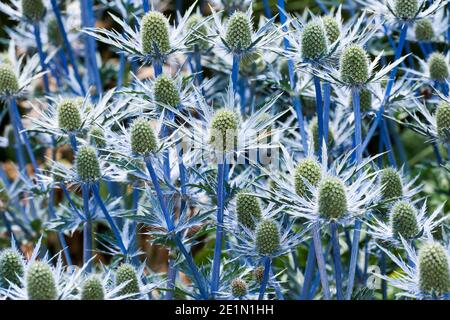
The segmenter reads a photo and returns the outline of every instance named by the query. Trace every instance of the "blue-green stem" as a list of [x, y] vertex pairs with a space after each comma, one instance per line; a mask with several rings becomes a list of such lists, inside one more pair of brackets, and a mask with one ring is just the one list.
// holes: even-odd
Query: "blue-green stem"
[[359, 248], [360, 231], [362, 223], [360, 219], [356, 219], [354, 227], [353, 237], [351, 249], [351, 256], [349, 272], [348, 280], [348, 284], [346, 294], [346, 300], [350, 300], [353, 291], [353, 287], [355, 276], [356, 267]]
[[84, 220], [83, 235], [83, 263], [88, 264], [86, 268], [86, 272], [91, 272], [92, 267], [90, 261], [92, 257], [92, 244], [93, 240], [92, 235], [93, 230], [92, 229], [92, 219], [90, 210], [89, 205], [90, 189], [90, 185], [87, 183], [82, 183], [81, 186], [82, 190], [83, 206], [84, 217], [85, 221]]
[[320, 162], [322, 158], [322, 154], [323, 132], [323, 107], [322, 92], [321, 88], [320, 79], [316, 76], [314, 76], [314, 83], [316, 99], [316, 109], [318, 125], [318, 145], [316, 146], [317, 154]]
[[308, 253], [307, 257], [305, 270], [304, 275], [304, 279], [302, 291], [302, 296], [301, 294], [302, 299], [307, 300], [308, 298], [312, 280], [314, 275], [315, 265], [315, 261], [316, 257], [315, 256], [314, 243], [315, 242], [311, 241], [308, 248]]
[[342, 278], [341, 256], [340, 251], [339, 239], [338, 226], [334, 220], [330, 225], [331, 233], [331, 239], [333, 247], [333, 253], [334, 269], [336, 286], [337, 296], [337, 300], [343, 300]]
[[[45, 62], [46, 57], [45, 56], [42, 45], [39, 22], [35, 22], [34, 25], [34, 34], [37, 47], [40, 60], [41, 69], [45, 72], [47, 69]], [[48, 75], [44, 73], [43, 77], [44, 83], [44, 88], [46, 93], [50, 92]]]
[[239, 70], [240, 60], [240, 56], [237, 54], [233, 54], [232, 74], [232, 81], [233, 91], [235, 92], [237, 91], [238, 81]]
[[329, 300], [331, 296], [329, 287], [328, 278], [327, 274], [326, 269], [325, 259], [324, 259], [320, 233], [320, 222], [316, 221], [313, 225], [312, 229], [314, 246], [316, 254], [316, 258], [320, 276], [322, 286], [323, 296], [325, 300]]
[[263, 277], [260, 288], [259, 292], [259, 296], [258, 299], [261, 300], [263, 299], [266, 289], [270, 277], [271, 267], [271, 263], [272, 259], [269, 257], [265, 257], [264, 260], [264, 270]]

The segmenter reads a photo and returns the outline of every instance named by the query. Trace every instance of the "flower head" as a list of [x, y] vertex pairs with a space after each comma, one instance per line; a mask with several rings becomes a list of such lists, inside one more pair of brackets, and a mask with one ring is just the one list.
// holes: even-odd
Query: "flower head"
[[393, 232], [396, 236], [401, 236], [406, 239], [411, 239], [417, 236], [419, 232], [419, 228], [417, 220], [417, 209], [410, 203], [406, 201], [399, 201], [391, 208], [390, 217], [391, 224]]
[[164, 75], [160, 75], [155, 81], [154, 86], [154, 99], [158, 104], [168, 105], [172, 107], [176, 107], [180, 102], [180, 98], [179, 93], [175, 85], [173, 80], [168, 77]]
[[82, 286], [81, 293], [81, 300], [104, 300], [105, 295], [102, 281], [98, 277], [94, 275], [85, 280]]
[[260, 222], [257, 227], [256, 232], [256, 249], [260, 255], [273, 255], [277, 251], [280, 246], [280, 235], [279, 228], [276, 222], [272, 219], [268, 219]]
[[324, 16], [323, 18], [322, 16], [323, 25], [325, 29], [326, 33], [329, 43], [333, 43], [339, 38], [340, 34], [340, 27], [338, 22], [334, 17], [330, 16]]
[[81, 124], [80, 107], [81, 105], [77, 99], [67, 99], [60, 102], [57, 108], [58, 118], [58, 122], [60, 129], [70, 132], [76, 131], [80, 128]]
[[429, 71], [431, 79], [438, 81], [444, 81], [449, 75], [449, 71], [448, 60], [443, 54], [436, 52], [432, 54], [431, 54], [428, 60], [428, 63]]
[[254, 229], [256, 224], [261, 218], [261, 210], [260, 205], [258, 200], [255, 196], [248, 194], [245, 190], [237, 193], [236, 206], [236, 210], [238, 221], [244, 226], [250, 229]]
[[19, 89], [19, 87], [18, 80], [14, 71], [12, 67], [8, 64], [1, 64], [0, 67], [0, 95], [4, 96], [5, 95], [13, 95], [17, 93]]
[[93, 147], [89, 146], [83, 146], [78, 149], [76, 160], [76, 169], [79, 179], [84, 182], [92, 182], [99, 179], [101, 176], [101, 172], [99, 163], [96, 151]]
[[242, 12], [236, 11], [229, 19], [225, 36], [225, 40], [232, 51], [238, 52], [246, 50], [251, 45], [252, 41], [252, 29], [251, 22], [247, 15]]
[[381, 174], [380, 183], [382, 186], [382, 195], [383, 199], [387, 199], [398, 198], [403, 196], [403, 187], [402, 180], [398, 171], [393, 168], [387, 168], [382, 170]]
[[318, 210], [321, 215], [330, 219], [337, 219], [343, 216], [347, 211], [347, 197], [345, 189], [343, 183], [339, 179], [332, 177], [325, 177], [320, 183], [318, 187], [319, 191], [318, 200]]
[[308, 183], [314, 186], [317, 186], [321, 178], [322, 171], [319, 163], [314, 159], [310, 158], [306, 158], [299, 161], [296, 168], [294, 176], [295, 189], [298, 195], [303, 197], [309, 194], [309, 189], [307, 183]]
[[127, 283], [120, 292], [121, 295], [139, 294], [140, 292], [139, 283], [136, 271], [132, 265], [128, 264], [123, 264], [118, 267], [116, 274], [116, 287], [124, 283]]
[[437, 108], [435, 117], [436, 121], [436, 125], [439, 138], [443, 141], [448, 143], [449, 141], [450, 143], [450, 103], [444, 102], [442, 102]]
[[302, 51], [302, 55], [304, 59], [308, 59], [313, 60], [317, 59], [327, 51], [327, 36], [325, 31], [323, 25], [317, 22], [314, 21], [310, 22], [304, 27], [301, 39]]
[[351, 45], [343, 51], [341, 58], [340, 63], [341, 80], [351, 85], [357, 85], [365, 83], [369, 77], [369, 60], [366, 52], [361, 46], [357, 45]]
[[411, 19], [415, 17], [419, 9], [419, 4], [418, 0], [394, 0], [394, 12], [399, 18], [407, 20], [407, 19]]
[[156, 152], [158, 148], [157, 141], [155, 134], [149, 120], [142, 118], [137, 118], [133, 123], [131, 129], [131, 143], [132, 153], [144, 155], [152, 152]]
[[18, 285], [20, 281], [19, 282], [19, 278], [23, 276], [24, 272], [24, 267], [23, 258], [21, 254], [15, 250], [11, 249], [4, 249], [0, 254], [0, 287], [8, 287], [10, 282], [11, 283]]
[[26, 276], [27, 282], [27, 291], [29, 300], [55, 300], [57, 296], [57, 291], [56, 287], [55, 280], [50, 267], [47, 263], [36, 261], [28, 268]]
[[428, 42], [432, 40], [434, 36], [434, 31], [432, 23], [430, 19], [424, 19], [417, 21], [415, 25], [415, 34], [416, 40], [421, 41]]
[[38, 21], [42, 19], [45, 14], [46, 10], [42, 0], [21, 0], [21, 2], [22, 12], [25, 17], [33, 21]]
[[235, 147], [235, 140], [237, 136], [239, 120], [238, 115], [233, 111], [225, 109], [219, 109], [214, 115], [211, 122], [211, 131], [210, 142], [212, 146], [216, 149], [220, 151], [229, 151]]
[[199, 50], [205, 50], [208, 48], [209, 44], [207, 40], [205, 40], [208, 34], [208, 30], [205, 23], [204, 18], [199, 14], [192, 14], [186, 24], [186, 28], [191, 32], [191, 36], [186, 40], [190, 43], [192, 43], [192, 46], [197, 46]]
[[248, 291], [248, 287], [246, 282], [238, 277], [231, 282], [231, 292], [233, 296], [237, 298], [241, 298], [245, 296], [246, 295]]
[[151, 11], [144, 16], [141, 21], [141, 40], [143, 52], [144, 54], [148, 54], [153, 56], [157, 56], [165, 54], [170, 50], [169, 29], [169, 24], [167, 19], [162, 13], [155, 11]]
[[425, 292], [425, 293], [441, 295], [450, 291], [450, 276], [449, 259], [448, 254], [444, 247], [438, 243], [428, 243], [420, 247], [418, 261], [419, 259], [419, 284], [421, 291]]

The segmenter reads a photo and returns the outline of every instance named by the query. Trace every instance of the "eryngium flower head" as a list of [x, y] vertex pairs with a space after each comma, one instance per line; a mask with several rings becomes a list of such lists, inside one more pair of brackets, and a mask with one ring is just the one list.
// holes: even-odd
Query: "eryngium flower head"
[[29, 300], [55, 300], [57, 296], [55, 280], [49, 265], [43, 262], [36, 261], [28, 268], [26, 278], [27, 294]]
[[246, 283], [244, 280], [237, 278], [231, 282], [231, 292], [234, 297], [239, 298], [243, 297], [247, 294], [248, 288]]
[[321, 24], [312, 21], [307, 24], [306, 25], [303, 30], [301, 38], [302, 54], [303, 59], [309, 59], [314, 60], [319, 58], [323, 54], [327, 51], [327, 40], [326, 36], [325, 31]]
[[203, 19], [201, 15], [197, 14], [193, 14], [188, 20], [186, 24], [186, 28], [187, 30], [192, 32], [191, 36], [187, 39], [193, 42], [193, 45], [195, 45], [201, 50], [205, 50], [208, 46], [208, 41], [201, 37], [206, 37], [207, 35], [207, 29], [205, 24], [204, 23], [202, 24]]
[[101, 172], [99, 162], [97, 156], [96, 151], [93, 147], [89, 146], [82, 146], [78, 151], [76, 159], [76, 168], [79, 179], [84, 182], [93, 182], [101, 177]]
[[308, 186], [306, 184], [304, 180], [308, 181], [312, 186], [317, 186], [321, 178], [321, 167], [319, 163], [315, 160], [310, 158], [306, 158], [301, 160], [300, 160], [296, 168], [294, 176], [294, 180], [295, 190], [298, 195], [303, 197], [309, 194], [308, 190]]
[[340, 34], [339, 24], [338, 23], [336, 19], [330, 16], [324, 16], [322, 19], [323, 23], [329, 43], [333, 43], [339, 38]]
[[8, 194], [8, 192], [2, 180], [0, 180], [0, 211], [3, 211], [7, 209], [9, 204], [10, 198]]
[[415, 207], [411, 204], [405, 201], [398, 202], [392, 207], [390, 215], [391, 227], [395, 236], [401, 236], [406, 239], [411, 239], [415, 237], [419, 232], [417, 220], [417, 211]]
[[140, 292], [138, 280], [137, 276], [136, 271], [132, 265], [128, 264], [123, 264], [116, 270], [116, 287], [126, 282], [128, 283], [120, 290], [120, 295], [130, 295], [137, 294]]
[[253, 277], [255, 281], [259, 284], [263, 281], [264, 273], [264, 267], [262, 266], [257, 266], [253, 271]]
[[439, 138], [446, 143], [450, 142], [450, 103], [444, 102], [437, 107], [436, 116], [436, 124]]
[[384, 168], [381, 173], [380, 183], [382, 187], [382, 197], [386, 200], [403, 196], [403, 186], [401, 178], [398, 172], [393, 168]]
[[137, 118], [133, 123], [131, 129], [131, 144], [132, 152], [136, 154], [146, 155], [152, 152], [157, 152], [157, 141], [152, 127], [151, 126], [150, 121], [144, 118]]
[[34, 21], [38, 21], [42, 19], [45, 14], [45, 7], [42, 1], [43, 0], [22, 0], [21, 5], [22, 3], [22, 12], [25, 17], [29, 19]]
[[419, 252], [419, 284], [421, 292], [432, 294], [434, 293], [439, 295], [450, 291], [450, 278], [449, 263], [447, 253], [444, 247], [437, 243], [430, 243], [423, 245]]
[[141, 24], [141, 40], [143, 52], [146, 54], [155, 55], [162, 55], [166, 53], [170, 50], [169, 25], [167, 18], [159, 12], [155, 11], [151, 11], [145, 15], [142, 19]]
[[232, 51], [238, 52], [247, 49], [251, 45], [252, 41], [251, 37], [252, 35], [252, 27], [251, 22], [247, 15], [242, 12], [236, 11], [229, 19], [227, 28], [225, 36], [225, 40], [227, 44]]
[[428, 19], [421, 19], [423, 20], [418, 20], [415, 24], [415, 34], [416, 40], [421, 41], [425, 41], [427, 42], [432, 40], [434, 36], [434, 31], [433, 26], [430, 20]]
[[0, 253], [0, 287], [9, 287], [10, 283], [14, 284], [19, 285], [20, 282], [19, 277], [22, 277], [24, 273], [24, 269], [22, 256], [16, 251], [12, 249], [6, 249]]
[[[365, 112], [370, 110], [372, 105], [372, 95], [371, 91], [365, 88], [363, 88], [359, 91], [360, 99], [360, 108], [361, 112]], [[350, 95], [349, 107], [352, 108], [353, 108], [353, 95]]]
[[340, 70], [341, 80], [351, 85], [355, 85], [364, 83], [368, 80], [369, 76], [369, 60], [366, 51], [360, 46], [356, 44], [353, 44], [344, 49], [340, 59]]
[[56, 19], [49, 19], [47, 27], [47, 31], [48, 41], [55, 46], [62, 46], [63, 44], [63, 37], [59, 28], [59, 26]]
[[61, 101], [57, 108], [58, 118], [58, 122], [60, 129], [65, 130], [70, 132], [75, 131], [80, 128], [81, 124], [81, 117], [79, 109], [80, 102], [74, 99], [68, 99]]
[[176, 107], [180, 102], [180, 98], [179, 93], [175, 85], [173, 80], [168, 77], [164, 75], [160, 75], [156, 80], [154, 84], [154, 98], [156, 102], [173, 107]]
[[324, 217], [328, 219], [338, 219], [344, 215], [347, 211], [347, 198], [343, 182], [337, 178], [333, 177], [327, 177], [320, 182], [319, 186], [318, 205], [319, 214]]
[[216, 149], [223, 151], [230, 151], [235, 145], [235, 141], [237, 140], [238, 118], [237, 114], [231, 110], [223, 109], [219, 109], [215, 114], [211, 122], [211, 131], [209, 141], [212, 146]]
[[431, 79], [438, 81], [444, 81], [449, 75], [449, 71], [445, 56], [441, 53], [435, 52], [429, 57], [428, 64]]
[[276, 222], [272, 219], [268, 219], [263, 221], [257, 226], [256, 237], [256, 246], [257, 252], [261, 255], [271, 255], [275, 253], [279, 249], [280, 245], [280, 234], [278, 226]]
[[4, 63], [0, 65], [0, 95], [3, 96], [8, 95], [12, 95], [18, 92], [19, 91], [19, 87], [18, 80], [14, 71], [11, 65]]
[[395, 0], [394, 7], [394, 12], [396, 16], [402, 19], [411, 19], [415, 17], [418, 11], [419, 7], [418, 0]]
[[89, 140], [90, 144], [97, 146], [99, 148], [104, 148], [106, 145], [105, 135], [104, 131], [101, 127], [95, 126], [91, 128], [91, 129], [89, 132]]
[[259, 203], [257, 197], [253, 196], [254, 195], [244, 194], [249, 191], [244, 190], [237, 194], [236, 209], [238, 221], [244, 226], [252, 230], [256, 229], [255, 228], [255, 223], [259, 221], [261, 217], [261, 211]]
[[92, 276], [85, 280], [83, 284], [81, 292], [81, 300], [104, 300], [104, 290], [102, 282], [97, 276]]
[[[318, 123], [318, 119], [315, 115], [315, 117], [313, 117], [310, 124], [309, 131], [312, 136], [314, 145], [317, 149], [317, 147], [319, 143], [319, 136]], [[328, 147], [332, 146], [334, 142], [334, 138], [333, 133], [330, 127], [331, 126], [328, 126], [328, 130], [327, 145]]]

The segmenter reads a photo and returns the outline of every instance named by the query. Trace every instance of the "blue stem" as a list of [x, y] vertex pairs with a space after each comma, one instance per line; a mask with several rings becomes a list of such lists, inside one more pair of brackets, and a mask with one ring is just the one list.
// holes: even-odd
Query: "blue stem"
[[220, 267], [222, 248], [223, 231], [224, 201], [224, 190], [225, 168], [226, 164], [225, 161], [225, 157], [223, 157], [223, 163], [218, 163], [218, 171], [217, 194], [217, 201], [218, 205], [217, 212], [217, 221], [216, 236], [214, 253], [213, 264], [211, 270], [211, 293], [215, 294], [219, 287], [220, 271]]
[[351, 255], [349, 273], [348, 280], [348, 284], [346, 294], [346, 300], [350, 300], [353, 291], [353, 287], [355, 276], [355, 272], [356, 268], [359, 245], [360, 233], [361, 225], [362, 223], [360, 219], [356, 219], [354, 227], [354, 230], [351, 251]]
[[74, 152], [77, 152], [78, 150], [76, 137], [74, 133], [70, 132], [71, 133], [68, 133], [71, 146]]
[[319, 221], [314, 223], [312, 231], [313, 235], [313, 240], [316, 254], [316, 258], [320, 276], [322, 286], [323, 296], [325, 300], [329, 300], [331, 295], [330, 296], [330, 291], [329, 287], [325, 261], [323, 254], [322, 244], [321, 242]]
[[[380, 264], [381, 274], [381, 275], [385, 276], [386, 274], [386, 254], [383, 252], [381, 252]], [[387, 284], [386, 280], [382, 279], [381, 285], [382, 289], [382, 294], [383, 300], [386, 300], [387, 298]]]
[[108, 211], [99, 193], [99, 191], [97, 185], [93, 184], [92, 186], [93, 194], [104, 215], [114, 234], [118, 245], [124, 255], [127, 255], [127, 250], [122, 240], [122, 238], [119, 230], [116, 224], [111, 216]]
[[149, 2], [148, 0], [143, 0], [143, 9], [145, 13], [149, 12], [150, 9]]
[[[93, 242], [92, 235], [92, 222], [90, 210], [89, 205], [89, 198], [90, 188], [89, 184], [83, 183], [81, 184], [82, 189], [83, 205], [84, 219], [85, 219], [83, 231], [83, 263], [86, 264], [91, 260], [92, 256], [92, 240]], [[92, 267], [90, 262], [86, 269], [86, 272], [91, 272]]]
[[314, 147], [316, 147], [318, 157], [320, 162], [322, 158], [322, 154], [323, 130], [323, 104], [321, 87], [320, 83], [320, 79], [316, 76], [314, 76], [314, 81], [316, 100], [316, 109], [318, 125], [318, 145]]
[[355, 155], [356, 163], [358, 164], [361, 162], [362, 158], [362, 147], [361, 149], [362, 133], [361, 117], [360, 108], [360, 96], [359, 89], [355, 88], [356, 89], [352, 89], [353, 111], [354, 111], [355, 125], [354, 139], [356, 151], [355, 149]]
[[240, 63], [240, 59], [239, 55], [235, 54], [233, 54], [233, 58], [232, 73], [232, 79], [233, 91], [236, 92], [237, 90], [238, 83], [239, 67]]
[[117, 87], [118, 89], [122, 87], [123, 85], [123, 81], [126, 65], [126, 58], [124, 53], [120, 53], [119, 56], [119, 69], [117, 83]]
[[327, 147], [328, 140], [329, 122], [329, 114], [331, 102], [331, 87], [330, 83], [325, 83], [323, 84], [324, 92], [324, 100], [323, 121], [323, 137], [324, 143]]
[[269, 4], [269, 0], [263, 0], [264, 11], [266, 18], [271, 19], [272, 17], [270, 6]]
[[315, 256], [314, 243], [315, 242], [311, 241], [309, 246], [308, 253], [305, 270], [304, 277], [304, 281], [302, 291], [302, 299], [308, 299], [312, 280], [314, 275], [315, 265]]
[[268, 282], [270, 274], [271, 268], [271, 258], [269, 257], [265, 257], [264, 260], [264, 271], [263, 278], [261, 284], [261, 286], [259, 292], [259, 300], [262, 300], [264, 296]]
[[60, 10], [56, 0], [51, 0], [52, 9], [53, 9], [59, 29], [63, 37], [64, 46], [66, 50], [69, 57], [70, 62], [74, 71], [75, 77], [81, 89], [83, 97], [87, 94], [84, 87], [82, 79], [80, 76], [74, 54], [73, 49], [69, 41], [62, 19]]
[[343, 297], [342, 282], [342, 275], [341, 258], [339, 240], [338, 228], [337, 223], [333, 221], [330, 226], [331, 232], [331, 238], [333, 245], [333, 254], [335, 277], [336, 286], [337, 294], [337, 299], [339, 300], [343, 300], [344, 296]]
[[[43, 50], [41, 38], [40, 33], [40, 29], [39, 22], [35, 22], [34, 25], [34, 34], [37, 47], [40, 60], [40, 62], [41, 68], [43, 72], [47, 71], [47, 68], [45, 62], [46, 57], [44, 52]], [[44, 83], [44, 88], [46, 93], [50, 93], [48, 75], [44, 73], [43, 77]]]

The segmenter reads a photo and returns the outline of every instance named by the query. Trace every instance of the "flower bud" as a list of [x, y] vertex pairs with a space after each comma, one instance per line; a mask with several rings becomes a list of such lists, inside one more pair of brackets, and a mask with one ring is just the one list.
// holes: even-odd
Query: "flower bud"
[[237, 214], [238, 221], [244, 226], [252, 230], [256, 229], [255, 228], [255, 222], [259, 222], [261, 218], [261, 211], [259, 203], [257, 197], [245, 193], [249, 191], [243, 190], [237, 194], [236, 210]]
[[154, 97], [155, 101], [161, 104], [170, 106], [175, 108], [180, 102], [180, 98], [178, 89], [176, 88], [173, 80], [168, 77], [164, 75], [160, 75], [156, 80], [154, 84]]
[[299, 161], [295, 171], [294, 178], [295, 191], [299, 196], [303, 197], [307, 195], [310, 196], [309, 190], [304, 180], [308, 181], [312, 186], [317, 186], [321, 178], [321, 167], [319, 163], [315, 160], [310, 158], [306, 158]]
[[156, 137], [150, 123], [150, 121], [144, 118], [137, 118], [133, 123], [131, 129], [131, 145], [133, 153], [138, 154], [145, 155], [157, 151], [158, 147]]
[[233, 296], [237, 298], [241, 298], [245, 296], [247, 294], [248, 290], [248, 288], [246, 283], [244, 280], [237, 278], [231, 282], [231, 291]]
[[34, 21], [38, 21], [42, 19], [44, 17], [46, 9], [44, 5], [42, 0], [22, 0], [21, 2], [23, 15], [27, 18]]
[[447, 62], [445, 57], [443, 54], [435, 52], [436, 53], [431, 54], [428, 60], [428, 65], [431, 79], [434, 80], [443, 82], [449, 75], [449, 71]]
[[264, 267], [262, 266], [257, 266], [253, 271], [253, 278], [258, 284], [262, 283], [264, 276]]
[[450, 141], [450, 104], [446, 102], [442, 102], [437, 108], [436, 113], [436, 122], [437, 130], [439, 138], [440, 139], [445, 143], [449, 143]]
[[394, 12], [396, 16], [402, 19], [411, 19], [415, 17], [418, 11], [419, 7], [418, 0], [395, 0], [394, 7]]
[[415, 26], [415, 32], [416, 40], [421, 41], [428, 42], [432, 40], [434, 36], [434, 32], [432, 22], [428, 19], [424, 19], [416, 21]]
[[151, 11], [144, 16], [141, 21], [141, 38], [143, 53], [153, 55], [163, 55], [167, 53], [170, 49], [169, 30], [169, 24], [167, 19], [164, 15], [159, 12], [155, 11]]
[[417, 221], [417, 211], [415, 207], [411, 204], [405, 201], [398, 202], [392, 207], [390, 217], [391, 225], [393, 232], [394, 236], [401, 236], [406, 239], [411, 239], [415, 237], [419, 233], [419, 229]]
[[238, 129], [238, 115], [234, 112], [230, 110], [226, 109], [219, 109], [215, 114], [211, 122], [210, 135], [209, 143], [216, 149], [220, 151], [229, 151], [235, 147], [236, 145]]
[[245, 13], [237, 11], [229, 19], [227, 28], [225, 36], [225, 41], [229, 47], [233, 51], [242, 51], [247, 49], [251, 45], [252, 41], [252, 26], [250, 20]]
[[76, 168], [79, 179], [83, 182], [93, 182], [101, 177], [101, 172], [99, 162], [97, 156], [96, 151], [93, 147], [89, 146], [82, 146], [78, 151], [76, 158]]
[[401, 178], [398, 172], [393, 168], [387, 168], [382, 170], [381, 174], [380, 183], [382, 187], [382, 199], [386, 200], [403, 196], [403, 186]]
[[340, 30], [339, 25], [336, 19], [330, 16], [324, 16], [322, 19], [323, 23], [326, 33], [329, 43], [333, 43], [339, 38], [340, 34]]
[[3, 96], [7, 95], [7, 96], [16, 94], [19, 90], [19, 87], [18, 80], [12, 66], [6, 63], [4, 63], [0, 65], [0, 95]]
[[126, 282], [128, 283], [121, 289], [119, 295], [125, 295], [136, 294], [140, 293], [139, 285], [137, 275], [135, 270], [133, 266], [129, 264], [123, 264], [117, 269], [116, 276], [116, 287]]
[[54, 277], [51, 270], [50, 266], [44, 262], [36, 261], [28, 268], [26, 278], [28, 300], [55, 300], [57, 297], [57, 293], [55, 281]]
[[82, 287], [81, 294], [81, 300], [104, 300], [104, 290], [102, 282], [97, 276], [92, 276], [85, 280], [85, 281]]
[[63, 130], [71, 132], [75, 131], [79, 129], [82, 123], [79, 108], [80, 104], [74, 99], [68, 99], [61, 101], [57, 108], [59, 128]]
[[268, 255], [272, 255], [276, 253], [280, 246], [280, 234], [277, 223], [271, 219], [261, 221], [257, 227], [256, 236], [256, 246], [257, 252], [261, 255], [267, 256]]
[[327, 51], [327, 40], [324, 28], [323, 29], [322, 25], [316, 22], [310, 22], [304, 27], [301, 39], [302, 53], [302, 57], [305, 59], [316, 60]]
[[24, 273], [24, 269], [23, 260], [22, 256], [15, 250], [11, 249], [6, 249], [0, 253], [0, 287], [6, 288], [10, 286], [10, 282], [18, 286], [20, 283], [19, 277], [22, 277]]
[[333, 177], [327, 177], [320, 182], [319, 187], [319, 194], [318, 198], [319, 210], [319, 214], [323, 217], [329, 219], [338, 219], [345, 215], [347, 211], [347, 198], [344, 185], [342, 181], [337, 178]]
[[419, 282], [420, 290], [425, 293], [441, 295], [450, 291], [450, 276], [448, 256], [444, 247], [437, 243], [429, 243], [422, 246], [419, 252]]
[[341, 80], [351, 85], [356, 85], [365, 83], [369, 78], [369, 60], [366, 51], [359, 45], [354, 44], [345, 48], [341, 56], [340, 63], [340, 70]]

